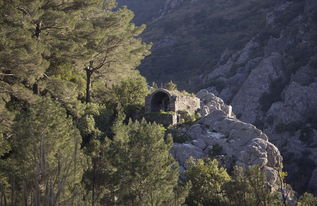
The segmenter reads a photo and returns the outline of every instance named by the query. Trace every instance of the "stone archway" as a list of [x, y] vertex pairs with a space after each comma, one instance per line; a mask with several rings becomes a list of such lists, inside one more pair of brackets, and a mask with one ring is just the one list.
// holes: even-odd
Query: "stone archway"
[[151, 102], [151, 112], [158, 112], [162, 111], [166, 112], [170, 111], [170, 97], [168, 93], [161, 91], [159, 91], [152, 95]]

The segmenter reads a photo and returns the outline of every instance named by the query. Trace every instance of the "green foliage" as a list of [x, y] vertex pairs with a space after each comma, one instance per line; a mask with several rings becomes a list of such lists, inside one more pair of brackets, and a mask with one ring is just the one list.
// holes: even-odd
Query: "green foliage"
[[146, 120], [147, 121], [154, 123], [154, 122], [162, 125], [165, 127], [167, 127], [176, 122], [176, 116], [175, 112], [166, 112], [162, 111], [160, 112], [154, 112], [146, 113], [145, 112], [144, 117]]
[[178, 116], [179, 120], [179, 123], [182, 123], [191, 124], [197, 120], [197, 118], [196, 114], [192, 115], [191, 115], [186, 111], [177, 111]]
[[164, 88], [171, 91], [176, 90], [177, 90], [177, 85], [173, 82], [171, 81], [167, 83], [164, 85]]
[[125, 111], [129, 106], [134, 105], [144, 105], [145, 96], [148, 94], [147, 84], [145, 79], [143, 77], [139, 77], [135, 79], [130, 79], [124, 80], [119, 84], [112, 87], [112, 88], [108, 89], [104, 95], [104, 97], [100, 97], [100, 99], [104, 102], [108, 102], [111, 104], [116, 105], [120, 105]]
[[80, 0], [74, 0], [71, 3], [59, 0], [55, 0], [54, 2], [37, 0], [27, 1], [18, 0], [14, 1], [1, 1], [1, 30], [0, 47], [2, 48], [0, 54], [0, 73], [11, 74], [11, 78], [5, 78], [4, 81], [11, 83], [22, 83], [27, 86], [32, 86], [38, 79], [42, 78], [45, 72], [49, 67], [51, 62], [68, 57], [76, 57], [76, 51], [80, 51], [81, 46], [72, 35], [76, 24], [80, 19], [81, 12], [93, 5], [97, 5], [96, 1], [84, 2]]
[[[138, 122], [131, 122], [127, 125], [122, 124], [116, 127], [114, 139], [107, 148], [103, 148], [99, 154], [95, 172], [97, 177], [103, 177], [103, 179], [97, 182], [98, 186], [104, 188], [103, 192], [99, 195], [98, 200], [99, 204], [116, 205], [170, 205], [174, 201], [176, 196], [179, 197], [184, 195], [177, 195], [180, 191], [176, 189], [178, 177], [178, 168], [177, 164], [169, 152], [172, 145], [171, 136], [164, 142], [164, 130], [161, 126], [154, 124], [149, 124], [144, 121]], [[89, 175], [90, 183], [93, 175]], [[88, 172], [94, 172], [92, 167]], [[104, 167], [100, 167], [100, 164], [104, 164]], [[174, 194], [174, 190], [179, 192]]]
[[230, 204], [228, 205], [251, 206], [255, 205], [264, 206], [280, 206], [284, 205], [278, 194], [274, 192], [271, 192], [267, 184], [267, 180], [265, 175], [258, 166], [254, 166], [247, 169], [243, 169], [238, 167], [235, 168], [233, 176], [232, 175], [232, 180], [227, 183], [224, 187], [226, 192], [226, 196], [228, 197]]
[[[135, 14], [125, 7], [114, 10], [111, 8], [97, 8], [92, 8], [91, 11], [84, 13], [83, 21], [78, 25], [76, 33], [74, 35], [82, 41], [85, 41], [84, 48], [87, 53], [87, 58], [83, 68], [85, 70], [87, 83], [86, 92], [86, 102], [90, 102], [91, 91], [105, 89], [105, 86], [111, 86], [119, 83], [118, 79], [124, 79], [137, 77], [140, 75], [133, 69], [140, 64], [142, 59], [150, 53], [149, 50], [152, 45], [144, 43], [140, 38], [136, 38], [144, 31], [146, 25], [138, 26], [130, 23]], [[95, 88], [91, 89], [92, 81]]]
[[224, 168], [219, 168], [217, 160], [209, 160], [211, 159], [204, 160], [198, 159], [200, 160], [195, 160], [191, 158], [188, 161], [189, 170], [188, 168], [185, 172], [186, 180], [191, 182], [192, 186], [187, 201], [189, 205], [221, 205], [225, 203], [226, 199], [224, 195], [223, 185], [230, 180], [230, 177]]
[[[24, 200], [31, 201], [32, 198], [39, 205], [46, 205], [50, 202], [55, 205], [71, 205], [71, 202], [76, 203], [80, 203], [81, 199], [81, 194], [76, 192], [81, 191], [80, 186], [81, 179], [85, 165], [85, 157], [80, 148], [81, 138], [71, 119], [67, 118], [63, 109], [48, 99], [44, 99], [33, 105], [25, 112], [18, 116], [18, 120], [14, 126], [14, 136], [12, 142], [12, 148], [14, 152], [9, 158], [5, 160], [1, 166], [1, 172], [4, 172], [9, 180], [10, 186], [14, 196], [7, 200], [9, 202], [16, 205], [25, 205]], [[9, 194], [9, 188], [5, 188], [8, 194]]]
[[[241, 205], [261, 205], [263, 201], [270, 205], [279, 205], [275, 195], [268, 192], [263, 174], [253, 168], [230, 178], [225, 169], [218, 167], [217, 161], [205, 160], [190, 161], [186, 172], [187, 182], [179, 181], [179, 167], [169, 152], [173, 143], [171, 135], [167, 135], [164, 127], [144, 121], [127, 122], [128, 118], [138, 119], [143, 115], [144, 99], [148, 92], [146, 81], [135, 68], [148, 53], [151, 45], [143, 42], [139, 37], [146, 26], [137, 26], [130, 22], [135, 15], [125, 7], [116, 8], [114, 0], [68, 0], [12, 0], [8, 1], [0, 0], [0, 157], [0, 205], [58, 206], [109, 205], [147, 205], [178, 206], [183, 204], [188, 195], [188, 203], [195, 205], [203, 204], [238, 205], [241, 198]], [[181, 63], [188, 68], [219, 48], [225, 48], [229, 43], [233, 47], [240, 47], [245, 41], [240, 39], [241, 35], [232, 35], [233, 28], [217, 27], [226, 24], [242, 26], [254, 20], [247, 18], [222, 18], [216, 13], [211, 18], [207, 15], [210, 8], [205, 8], [201, 14], [199, 9], [193, 6], [194, 13], [183, 19], [190, 25], [194, 22], [198, 25], [197, 30], [193, 31], [194, 36], [203, 37], [201, 41], [192, 41], [183, 43], [174, 51], [183, 58], [172, 59], [175, 65]], [[181, 121], [192, 123], [196, 119], [185, 112], [179, 112]], [[306, 194], [299, 201], [304, 205], [315, 204], [312, 196]], [[166, 88], [181, 95], [192, 95], [183, 91], [177, 91], [176, 84], [169, 82]], [[154, 118], [170, 117], [176, 114], [169, 112], [149, 113]], [[312, 160], [299, 159], [305, 171], [314, 166]], [[174, 140], [184, 142], [188, 136], [176, 130]], [[302, 130], [301, 140], [310, 142], [310, 130]], [[192, 55], [187, 53], [189, 47], [200, 48], [203, 53]], [[167, 28], [173, 34], [183, 27], [183, 23], [177, 27]], [[214, 26], [219, 34], [212, 36], [206, 35]], [[205, 45], [211, 37], [216, 41], [215, 46]], [[221, 154], [220, 148], [215, 145], [213, 154]], [[254, 11], [254, 3], [247, 7], [244, 3], [241, 8], [249, 8]], [[199, 21], [207, 21], [211, 23], [204, 27]], [[183, 71], [179, 78], [193, 73]], [[92, 98], [87, 100], [85, 95], [92, 92]], [[214, 4], [215, 8], [223, 8], [218, 4]], [[201, 71], [205, 66], [200, 66], [197, 72]], [[314, 117], [308, 117], [313, 124]], [[229, 39], [228, 44], [223, 42]]]
[[8, 137], [12, 134], [11, 126], [12, 126], [15, 115], [15, 114], [7, 110], [5, 106], [6, 106], [6, 102], [1, 98], [4, 98], [0, 95], [0, 137], [0, 157], [9, 150], [10, 146], [8, 141]]
[[303, 194], [299, 199], [298, 206], [313, 206], [317, 205], [317, 198], [311, 194], [306, 192], [306, 193]]
[[[284, 205], [283, 201], [279, 193], [271, 191], [268, 185], [266, 176], [260, 168], [256, 166], [245, 168], [235, 167], [231, 178], [228, 174], [225, 169], [219, 167], [217, 160], [212, 160], [208, 159], [204, 160], [195, 160], [191, 158], [188, 161], [189, 168], [185, 171], [186, 180], [191, 182], [192, 187], [186, 202], [190, 205], [206, 205], [229, 206], [252, 206], [256, 205], [263, 206], [280, 206]], [[281, 173], [281, 180], [282, 182], [285, 174]]]

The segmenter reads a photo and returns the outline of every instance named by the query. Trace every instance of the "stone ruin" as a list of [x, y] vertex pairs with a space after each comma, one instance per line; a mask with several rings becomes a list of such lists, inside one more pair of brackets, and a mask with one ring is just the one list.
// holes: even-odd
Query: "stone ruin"
[[163, 88], [159, 88], [153, 92], [145, 98], [145, 110], [148, 115], [148, 120], [157, 122], [166, 126], [176, 124], [179, 122], [179, 117], [177, 114], [178, 111], [185, 111], [189, 113], [187, 114], [194, 115], [200, 108], [200, 99], [194, 96], [189, 95], [178, 91], [171, 91]]

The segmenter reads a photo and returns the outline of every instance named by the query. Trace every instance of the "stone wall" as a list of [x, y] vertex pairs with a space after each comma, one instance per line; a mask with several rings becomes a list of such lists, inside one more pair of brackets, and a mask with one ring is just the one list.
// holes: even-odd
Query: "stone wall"
[[176, 113], [148, 113], [145, 115], [145, 119], [150, 122], [155, 122], [162, 125], [167, 126], [177, 124], [177, 117]]
[[190, 114], [192, 115], [195, 114], [196, 111], [200, 109], [200, 99], [195, 97], [189, 96], [177, 96], [176, 99], [175, 106], [175, 110], [178, 111], [186, 111]]
[[[192, 115], [200, 109], [200, 99], [194, 96], [185, 96], [181, 93], [176, 91], [170, 91], [162, 88], [156, 90], [145, 98], [145, 112], [148, 113], [148, 116], [152, 115], [153, 116], [148, 118], [148, 122], [152, 120], [158, 123], [165, 125], [175, 124], [178, 123], [176, 113], [178, 111], [185, 111]], [[167, 107], [163, 106], [164, 104], [162, 102], [167, 102], [166, 98], [168, 101]], [[166, 115], [171, 112], [174, 112], [174, 115]], [[167, 108], [160, 110], [159, 106], [161, 104], [162, 108]], [[159, 98], [162, 98], [161, 102]], [[157, 113], [162, 115], [156, 115]], [[163, 111], [163, 113], [159, 112]]]

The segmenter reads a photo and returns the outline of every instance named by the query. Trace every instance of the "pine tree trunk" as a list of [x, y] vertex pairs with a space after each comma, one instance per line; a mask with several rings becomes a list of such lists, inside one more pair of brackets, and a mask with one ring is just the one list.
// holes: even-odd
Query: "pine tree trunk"
[[93, 162], [93, 178], [92, 193], [92, 206], [96, 205], [95, 204], [95, 191], [96, 177], [96, 173], [95, 175], [96, 171], [96, 163], [94, 159]]
[[88, 68], [84, 69], [86, 70], [86, 103], [89, 103], [90, 102], [91, 88], [91, 79], [92, 71]]

